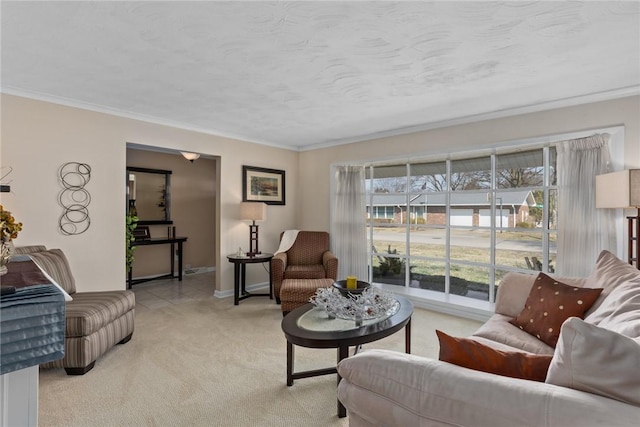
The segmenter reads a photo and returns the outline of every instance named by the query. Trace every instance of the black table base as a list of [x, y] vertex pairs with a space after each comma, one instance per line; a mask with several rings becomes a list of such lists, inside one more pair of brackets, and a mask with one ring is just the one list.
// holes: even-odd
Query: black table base
[[238, 305], [239, 301], [256, 296], [273, 298], [273, 288], [271, 274], [269, 274], [269, 293], [251, 293], [246, 290], [246, 265], [254, 263], [269, 263], [273, 256], [273, 254], [264, 253], [252, 256], [244, 256], [228, 255], [228, 260], [234, 264], [234, 305]]
[[[345, 331], [333, 331], [329, 332], [311, 331], [300, 328], [297, 324], [298, 319], [305, 313], [314, 308], [311, 304], [307, 304], [294, 310], [285, 316], [282, 322], [282, 328], [287, 339], [287, 386], [293, 386], [294, 380], [306, 378], [333, 374], [337, 374], [337, 385], [341, 379], [335, 367], [297, 372], [294, 373], [295, 345], [311, 348], [337, 348], [337, 363], [348, 357], [350, 347], [356, 347], [356, 353], [362, 344], [373, 342], [391, 335], [403, 328], [405, 329], [405, 353], [411, 353], [411, 317], [413, 310], [412, 304], [406, 299], [398, 296], [402, 308], [397, 313], [379, 323], [370, 324], [359, 328]], [[337, 416], [342, 418], [346, 416], [346, 409], [338, 399], [337, 401]]]
[[[171, 238], [156, 238], [136, 240], [132, 244], [133, 247], [170, 244], [170, 273], [166, 274], [158, 275], [152, 277], [146, 278], [135, 279], [132, 277], [133, 273], [133, 265], [129, 269], [127, 275], [127, 288], [131, 289], [133, 285], [154, 280], [168, 278], [176, 278], [180, 281], [182, 281], [183, 275], [183, 243], [187, 241], [187, 237], [175, 237]], [[174, 257], [177, 255], [178, 269], [176, 276]]]

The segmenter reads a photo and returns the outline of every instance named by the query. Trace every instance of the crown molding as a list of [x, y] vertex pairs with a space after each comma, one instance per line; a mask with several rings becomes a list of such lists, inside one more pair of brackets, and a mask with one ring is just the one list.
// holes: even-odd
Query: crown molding
[[414, 133], [446, 127], [483, 121], [561, 108], [633, 96], [640, 95], [640, 85], [566, 98], [541, 103], [533, 104], [462, 117], [433, 122], [424, 124], [368, 134], [356, 137], [336, 140], [300, 147], [299, 151], [308, 151], [365, 141]]
[[107, 114], [205, 134], [279, 148], [299, 152], [310, 151], [359, 142], [420, 132], [440, 128], [483, 121], [585, 104], [621, 98], [640, 94], [640, 85], [617, 89], [522, 106], [462, 117], [367, 134], [355, 137], [340, 139], [304, 146], [293, 147], [262, 140], [252, 139], [242, 136], [199, 127], [184, 123], [141, 114], [76, 100], [8, 86], [0, 86], [0, 93], [11, 95]]
[[10, 86], [1, 86], [0, 93], [71, 107], [140, 121], [177, 128], [184, 130], [246, 142], [275, 147], [292, 151], [299, 151], [298, 147], [293, 147], [274, 143], [264, 140], [250, 139], [244, 136], [204, 128], [185, 123], [132, 112], [58, 96], [17, 88]]

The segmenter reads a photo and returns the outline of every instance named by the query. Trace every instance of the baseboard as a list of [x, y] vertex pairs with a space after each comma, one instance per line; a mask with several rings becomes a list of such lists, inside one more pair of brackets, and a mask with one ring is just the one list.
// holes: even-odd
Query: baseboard
[[185, 268], [183, 272], [185, 276], [186, 275], [201, 274], [211, 272], [215, 272], [217, 267], [213, 266], [211, 267], [203, 267]]
[[[249, 292], [253, 292], [265, 289], [266, 287], [267, 293], [269, 288], [269, 283], [267, 282], [260, 283], [246, 286], [246, 290]], [[234, 296], [234, 289], [228, 290], [214, 290], [214, 297], [219, 298], [225, 298]]]
[[[184, 276], [188, 275], [201, 274], [209, 272], [216, 272], [216, 266], [212, 266], [210, 267], [197, 267], [193, 268], [183, 269], [183, 274]], [[144, 279], [151, 279], [157, 277], [162, 274], [170, 274], [170, 272], [162, 273], [143, 276], [137, 276], [132, 278], [133, 280]]]

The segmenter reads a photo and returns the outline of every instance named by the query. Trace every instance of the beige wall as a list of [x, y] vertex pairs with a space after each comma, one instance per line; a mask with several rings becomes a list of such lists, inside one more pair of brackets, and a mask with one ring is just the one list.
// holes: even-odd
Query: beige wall
[[[126, 166], [166, 170], [171, 171], [170, 196], [171, 203], [170, 207], [171, 219], [176, 230], [176, 235], [187, 237], [187, 241], [183, 246], [183, 267], [216, 267], [215, 241], [215, 214], [217, 186], [216, 158], [203, 158], [191, 163], [178, 153], [165, 153], [129, 148], [126, 151]], [[141, 277], [169, 273], [171, 253], [169, 244], [157, 246], [140, 246], [136, 248], [133, 277]], [[167, 237], [169, 225], [149, 225], [151, 237]], [[151, 189], [150, 193], [157, 202], [157, 189]], [[142, 197], [142, 191], [138, 185], [137, 192], [138, 200]]]
[[[2, 119], [0, 165], [15, 168], [10, 177], [13, 194], [1, 194], [1, 201], [26, 226], [16, 243], [20, 245], [41, 243], [51, 247], [60, 247], [68, 254], [80, 290], [123, 289], [125, 280], [123, 235], [125, 187], [122, 183], [125, 171], [127, 142], [164, 148], [197, 152], [221, 158], [216, 176], [221, 185], [215, 214], [220, 220], [215, 231], [217, 260], [216, 290], [232, 290], [233, 269], [224, 256], [248, 245], [248, 225], [237, 220], [240, 198], [242, 164], [286, 170], [287, 206], [268, 206], [267, 221], [260, 225], [260, 250], [273, 252], [277, 247], [279, 233], [285, 229], [329, 230], [330, 196], [330, 165], [337, 162], [373, 160], [462, 151], [509, 141], [619, 125], [625, 125], [625, 167], [640, 167], [640, 100], [638, 96], [450, 127], [299, 153], [271, 147], [7, 95], [1, 95]], [[91, 228], [80, 236], [63, 236], [58, 231], [57, 222], [61, 212], [57, 199], [60, 188], [57, 175], [58, 167], [69, 161], [86, 162], [92, 167], [92, 178], [87, 188], [91, 193]], [[267, 281], [267, 274], [262, 268], [249, 268], [248, 284]]]
[[[124, 235], [126, 142], [165, 148], [196, 152], [221, 158], [217, 172], [220, 188], [215, 214], [220, 220], [215, 233], [219, 238], [215, 252], [217, 256], [216, 289], [228, 291], [233, 288], [233, 266], [226, 259], [226, 255], [248, 245], [248, 226], [237, 219], [241, 193], [242, 164], [286, 170], [287, 206], [269, 206], [267, 210], [268, 219], [260, 227], [260, 248], [264, 251], [273, 251], [277, 248], [279, 231], [296, 226], [296, 212], [298, 189], [298, 152], [210, 135], [8, 95], [1, 94], [1, 132], [0, 165], [13, 167], [11, 187], [14, 194], [2, 193], [0, 201], [25, 225], [16, 245], [40, 244], [63, 249], [69, 259], [80, 291], [92, 291], [125, 288]], [[91, 180], [87, 187], [92, 197], [90, 206], [91, 226], [86, 233], [75, 236], [64, 236], [58, 230], [58, 219], [62, 211], [57, 200], [61, 187], [58, 181], [58, 169], [69, 160], [88, 163], [92, 169]], [[248, 284], [266, 282], [269, 277], [263, 268], [249, 268]]]
[[359, 162], [382, 159], [398, 158], [407, 159], [412, 157], [466, 151], [510, 141], [620, 125], [625, 125], [625, 168], [640, 168], [640, 95], [625, 98], [503, 118], [442, 128], [394, 137], [390, 137], [300, 153], [300, 188], [314, 190], [301, 192], [300, 199], [299, 226], [304, 229], [329, 230], [330, 198], [330, 164], [350, 161]]

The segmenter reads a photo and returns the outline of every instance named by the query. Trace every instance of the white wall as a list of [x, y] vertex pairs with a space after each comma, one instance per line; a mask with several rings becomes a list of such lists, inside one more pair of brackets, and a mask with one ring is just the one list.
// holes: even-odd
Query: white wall
[[[216, 291], [233, 289], [233, 266], [226, 259], [226, 255], [248, 245], [248, 226], [237, 219], [241, 193], [242, 164], [286, 170], [287, 206], [268, 206], [267, 221], [260, 225], [261, 251], [273, 251], [277, 248], [279, 233], [285, 229], [295, 227], [298, 186], [298, 152], [291, 151], [94, 112], [3, 94], [1, 98], [1, 130], [0, 165], [14, 168], [10, 176], [12, 193], [2, 193], [0, 201], [24, 225], [24, 229], [16, 241], [17, 245], [43, 244], [51, 248], [61, 248], [67, 254], [80, 292], [125, 288], [124, 239], [126, 142], [220, 156], [219, 178], [221, 185], [216, 215], [220, 219], [219, 242], [216, 252], [219, 256], [216, 273]], [[58, 181], [58, 169], [68, 161], [84, 162], [92, 166], [91, 179], [87, 187], [92, 197], [90, 206], [91, 226], [86, 233], [75, 236], [64, 236], [58, 230], [58, 219], [62, 211], [57, 200], [61, 187]], [[265, 282], [269, 279], [264, 269], [249, 268], [248, 284]]]
[[300, 188], [314, 189], [300, 193], [299, 227], [306, 229], [329, 230], [330, 222], [330, 169], [331, 163], [352, 161], [357, 162], [385, 159], [408, 159], [412, 157], [467, 151], [511, 141], [520, 141], [532, 138], [621, 125], [625, 125], [625, 168], [640, 168], [640, 95], [624, 98], [503, 118], [441, 128], [421, 132], [302, 152], [300, 156]]

